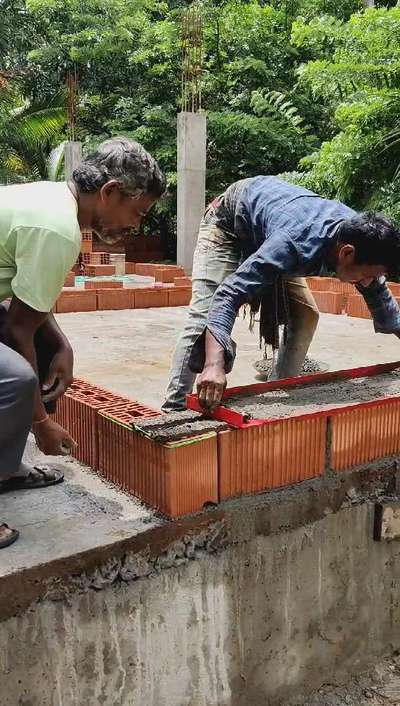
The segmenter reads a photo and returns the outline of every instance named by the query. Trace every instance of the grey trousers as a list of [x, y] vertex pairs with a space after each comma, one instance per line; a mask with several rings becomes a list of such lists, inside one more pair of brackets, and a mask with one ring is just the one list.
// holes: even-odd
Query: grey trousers
[[[178, 341], [173, 357], [166, 397], [162, 410], [166, 412], [186, 409], [185, 397], [192, 390], [196, 375], [190, 371], [188, 364], [193, 345], [206, 326], [208, 313], [215, 292], [225, 278], [236, 270], [240, 261], [240, 253], [236, 239], [215, 226], [202, 222], [193, 261], [192, 284], [192, 297], [185, 327]], [[280, 347], [276, 366], [272, 375], [273, 379], [299, 375], [318, 322], [319, 312], [312, 294], [304, 278], [287, 278], [286, 283], [290, 312], [286, 344]]]
[[6, 345], [0, 343], [0, 480], [7, 479], [16, 473], [19, 468], [32, 422], [34, 398], [37, 384], [37, 378], [32, 368], [24, 358]]

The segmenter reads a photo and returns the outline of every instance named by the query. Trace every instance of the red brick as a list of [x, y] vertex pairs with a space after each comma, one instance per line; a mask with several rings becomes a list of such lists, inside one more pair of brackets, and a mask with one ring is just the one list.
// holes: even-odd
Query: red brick
[[106, 252], [90, 252], [88, 253], [83, 253], [84, 257], [82, 258], [85, 264], [92, 265], [110, 265], [110, 253]]
[[99, 416], [100, 437], [105, 447], [100, 447], [99, 464], [107, 469], [108, 478], [169, 517], [177, 517], [181, 515], [202, 510], [206, 502], [218, 502], [217, 435], [201, 440], [192, 439], [186, 446], [181, 444], [166, 446], [157, 443], [139, 434], [120, 422], [119, 417], [112, 419], [112, 412], [103, 411]]
[[115, 275], [115, 266], [111, 265], [93, 265], [87, 264], [89, 265], [85, 265], [85, 274], [89, 276], [110, 276]]
[[385, 400], [373, 406], [369, 405], [364, 407], [362, 405], [332, 416], [331, 423], [330, 465], [333, 470], [340, 471], [380, 458], [400, 452], [400, 398], [396, 400]]
[[128, 404], [130, 400], [126, 398], [80, 380], [78, 384], [74, 381], [73, 385], [65, 394], [56, 416], [56, 420], [69, 431], [78, 444], [72, 455], [96, 470], [98, 466], [98, 411], [104, 408], [110, 408], [114, 405]]
[[192, 287], [192, 281], [191, 277], [183, 276], [181, 277], [175, 277], [173, 281], [174, 286], [177, 287]]
[[218, 435], [219, 477], [220, 499], [251, 493], [288, 485], [324, 474], [325, 465], [327, 420], [324, 416], [313, 419], [286, 419], [275, 423], [222, 432]]
[[331, 292], [343, 294], [354, 294], [356, 290], [353, 284], [345, 282], [343, 282], [337, 278], [333, 277], [310, 277], [306, 278], [308, 286], [312, 291]]
[[400, 297], [400, 284], [391, 282], [388, 281], [387, 284], [390, 289], [393, 296], [396, 297]]
[[131, 290], [134, 294], [133, 300], [135, 309], [155, 307], [163, 307], [168, 306], [168, 290], [163, 288], [138, 288]]
[[86, 229], [82, 229], [81, 233], [83, 242], [84, 241], [88, 241], [92, 242], [93, 238], [93, 232], [90, 230]]
[[74, 287], [75, 285], [75, 273], [74, 271], [70, 271], [68, 274], [64, 283], [64, 287]]
[[132, 308], [132, 301], [134, 297], [133, 290], [129, 289], [97, 289], [97, 310], [115, 310], [128, 309]]
[[95, 291], [79, 290], [63, 290], [56, 303], [55, 311], [58, 313], [78, 312], [89, 311], [95, 311], [97, 308], [97, 299]]
[[83, 254], [87, 254], [92, 253], [92, 242], [90, 241], [82, 241], [81, 244], [81, 253]]
[[367, 306], [363, 297], [359, 294], [348, 296], [346, 304], [346, 312], [348, 316], [361, 318], [372, 319], [371, 314]]
[[184, 276], [184, 272], [183, 268], [177, 266], [175, 267], [163, 267], [155, 270], [155, 281], [158, 282], [168, 283], [172, 283], [176, 277]]
[[150, 263], [141, 263], [137, 262], [135, 266], [135, 272], [137, 275], [146, 276], [153, 276], [154, 278], [155, 274], [156, 268], [160, 268], [162, 266], [160, 264]]
[[346, 302], [346, 296], [342, 294], [334, 292], [324, 292], [317, 290], [313, 291], [313, 295], [316, 302], [318, 308], [320, 312], [324, 313], [337, 314], [341, 314], [345, 310]]
[[98, 289], [123, 289], [123, 282], [116, 280], [101, 280], [95, 279], [97, 280], [86, 280], [84, 283], [84, 288], [89, 290]]

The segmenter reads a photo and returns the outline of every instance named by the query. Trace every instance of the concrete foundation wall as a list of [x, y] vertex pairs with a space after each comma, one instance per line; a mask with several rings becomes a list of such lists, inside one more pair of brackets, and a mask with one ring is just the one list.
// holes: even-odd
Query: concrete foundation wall
[[[112, 561], [98, 573], [95, 580], [80, 579], [80, 588], [66, 596], [52, 592], [27, 611], [0, 624], [0, 706], [228, 706], [287, 706], [302, 703], [302, 697], [324, 683], [343, 680], [400, 646], [399, 609], [399, 544], [373, 543], [373, 503], [363, 503], [332, 512], [328, 507], [320, 519], [285, 531], [271, 533], [271, 511], [266, 508], [257, 517], [249, 515], [248, 527], [243, 513], [241, 537], [215, 554], [209, 554], [210, 544], [180, 541], [151, 568], [145, 554], [135, 557], [130, 572]], [[289, 527], [294, 518], [282, 517]]]
[[206, 117], [204, 113], [195, 113], [183, 112], [178, 115], [177, 138], [177, 263], [185, 268], [186, 273], [190, 274], [192, 270], [193, 255], [197, 240], [200, 222], [204, 213], [205, 203], [206, 149]]

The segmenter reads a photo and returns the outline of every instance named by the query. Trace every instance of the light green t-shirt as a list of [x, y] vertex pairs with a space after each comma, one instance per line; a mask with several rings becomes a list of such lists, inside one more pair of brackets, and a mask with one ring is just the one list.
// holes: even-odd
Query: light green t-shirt
[[19, 185], [0, 186], [0, 302], [14, 295], [35, 310], [48, 313], [54, 305], [62, 289], [66, 276], [77, 260], [80, 250], [81, 234], [77, 217], [77, 203], [65, 182], [37, 182]]

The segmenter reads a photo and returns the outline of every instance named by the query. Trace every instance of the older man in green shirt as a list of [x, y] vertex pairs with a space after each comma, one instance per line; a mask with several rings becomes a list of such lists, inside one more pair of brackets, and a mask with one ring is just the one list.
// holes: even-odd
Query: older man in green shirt
[[[23, 464], [22, 458], [29, 430], [33, 431], [38, 446], [45, 454], [60, 454], [75, 443], [64, 429], [49, 417], [46, 407], [64, 393], [72, 379], [73, 354], [69, 343], [55, 321], [51, 311], [61, 291], [67, 274], [80, 253], [81, 228], [93, 229], [104, 242], [114, 242], [138, 227], [154, 203], [165, 190], [165, 179], [156, 162], [139, 144], [123, 138], [116, 138], [105, 142], [76, 169], [69, 183], [42, 182], [0, 187], [0, 491], [43, 487], [63, 481], [62, 473], [43, 467], [31, 467]], [[0, 523], [0, 548], [10, 545], [18, 538], [18, 531]]]

